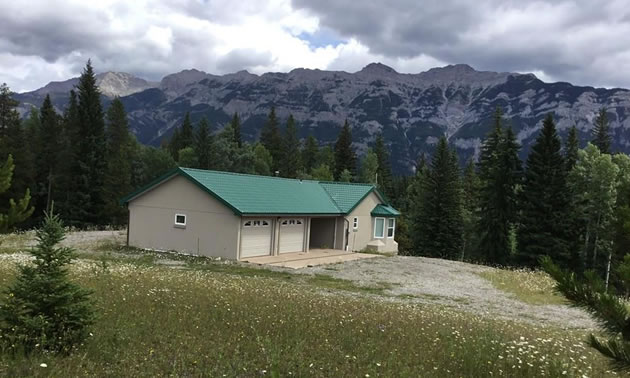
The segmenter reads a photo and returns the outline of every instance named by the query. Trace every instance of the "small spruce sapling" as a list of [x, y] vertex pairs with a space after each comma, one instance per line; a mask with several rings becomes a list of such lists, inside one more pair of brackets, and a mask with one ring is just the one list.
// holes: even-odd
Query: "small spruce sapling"
[[88, 328], [93, 323], [94, 314], [90, 297], [92, 293], [69, 280], [67, 267], [75, 256], [72, 248], [57, 246], [65, 237], [62, 223], [57, 215], [47, 213], [42, 226], [36, 232], [37, 246], [30, 251], [34, 262], [19, 267], [17, 280], [5, 290], [4, 300], [0, 305], [0, 346], [8, 352], [29, 354], [38, 350], [68, 354], [85, 340], [89, 333]]

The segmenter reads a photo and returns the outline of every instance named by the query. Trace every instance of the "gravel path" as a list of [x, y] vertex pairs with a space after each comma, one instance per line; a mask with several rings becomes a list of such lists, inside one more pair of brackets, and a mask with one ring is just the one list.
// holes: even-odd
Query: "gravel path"
[[379, 286], [389, 282], [393, 287], [385, 293], [396, 296], [403, 296], [409, 300], [425, 303], [439, 304], [482, 315], [488, 315], [505, 319], [516, 319], [542, 325], [551, 324], [572, 328], [593, 328], [597, 325], [586, 312], [564, 305], [532, 305], [521, 302], [510, 294], [494, 288], [492, 284], [476, 274], [493, 268], [459, 262], [430, 258], [395, 256], [395, 257], [353, 261], [331, 266], [321, 266], [302, 269], [299, 273], [314, 274], [324, 274], [339, 278], [353, 281], [360, 285], [369, 286]]

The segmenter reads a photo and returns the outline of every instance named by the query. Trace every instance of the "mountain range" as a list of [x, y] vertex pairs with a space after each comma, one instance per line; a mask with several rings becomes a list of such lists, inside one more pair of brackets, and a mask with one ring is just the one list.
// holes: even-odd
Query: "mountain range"
[[[358, 72], [295, 69], [287, 73], [268, 73], [257, 75], [244, 71], [223, 75], [214, 75], [193, 69], [165, 76], [160, 82], [151, 82], [125, 73], [107, 72], [96, 76], [106, 106], [114, 96], [120, 96], [128, 113], [130, 128], [141, 143], [156, 145], [168, 138], [187, 112], [196, 120], [206, 116], [215, 130], [222, 128], [236, 111], [242, 119], [242, 134], [248, 140], [256, 140], [272, 106], [282, 121], [292, 114], [298, 122], [300, 137], [314, 135], [322, 145], [333, 143], [346, 118], [352, 127], [354, 144], [359, 154], [363, 154], [379, 133], [383, 134], [391, 153], [392, 165], [395, 173], [410, 173], [421, 153], [430, 153], [440, 136], [445, 135], [457, 149], [462, 162], [477, 154], [484, 137], [490, 129], [494, 110], [500, 105], [522, 145], [521, 155], [526, 156], [547, 113], [553, 112], [561, 135], [565, 135], [572, 124], [577, 126], [582, 144], [589, 140], [596, 112], [604, 106], [607, 110], [615, 151], [630, 152], [630, 90], [615, 88], [611, 89], [577, 86], [563, 82], [545, 83], [532, 74], [478, 71], [465, 64], [450, 65], [415, 74], [402, 74], [380, 63], [371, 63]], [[50, 94], [56, 109], [62, 112], [67, 102], [69, 91], [77, 84], [78, 78], [52, 83], [34, 91], [15, 95], [24, 116], [32, 106], [40, 107], [46, 94]]]

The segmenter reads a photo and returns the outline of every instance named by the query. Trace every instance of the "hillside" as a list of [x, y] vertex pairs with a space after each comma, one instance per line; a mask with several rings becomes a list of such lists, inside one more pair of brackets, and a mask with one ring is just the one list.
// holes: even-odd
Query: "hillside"
[[[595, 112], [603, 106], [607, 108], [614, 140], [613, 150], [630, 152], [630, 91], [623, 89], [608, 89], [574, 86], [568, 83], [545, 83], [530, 74], [483, 72], [462, 64], [436, 68], [417, 74], [401, 74], [382, 64], [372, 63], [356, 73], [302, 69], [295, 69], [288, 73], [268, 73], [258, 76], [245, 71], [219, 76], [196, 70], [188, 70], [166, 76], [158, 84], [132, 78], [111, 80], [109, 85], [100, 84], [105, 95], [120, 94], [129, 114], [131, 128], [141, 142], [156, 145], [164, 138], [168, 137], [187, 111], [196, 119], [206, 116], [215, 128], [221, 128], [236, 111], [242, 117], [244, 136], [250, 140], [257, 138], [267, 113], [273, 105], [282, 119], [292, 113], [300, 125], [300, 136], [314, 135], [324, 144], [333, 142], [344, 120], [348, 118], [352, 127], [355, 144], [360, 153], [372, 143], [377, 133], [382, 132], [391, 149], [393, 169], [399, 173], [409, 173], [420, 153], [431, 151], [438, 137], [445, 134], [457, 148], [463, 161], [478, 152], [481, 141], [488, 130], [493, 112], [498, 105], [503, 108], [524, 147], [521, 154], [525, 156], [546, 113], [554, 112], [561, 135], [571, 126], [577, 124], [583, 144], [589, 139]], [[52, 84], [33, 92], [19, 94], [23, 112], [31, 105], [39, 106], [45, 93], [51, 93], [55, 104], [60, 111], [64, 106], [69, 88], [73, 85], [71, 81]]]

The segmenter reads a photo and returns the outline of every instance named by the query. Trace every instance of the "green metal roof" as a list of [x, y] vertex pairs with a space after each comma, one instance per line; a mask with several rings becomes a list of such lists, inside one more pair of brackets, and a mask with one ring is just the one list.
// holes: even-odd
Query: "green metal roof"
[[357, 184], [333, 182], [319, 182], [319, 185], [327, 192], [330, 197], [344, 214], [350, 212], [371, 192], [376, 188], [370, 184]]
[[372, 216], [387, 217], [396, 217], [400, 215], [400, 212], [395, 209], [389, 205], [379, 204], [372, 210], [371, 214]]
[[370, 192], [375, 191], [375, 186], [368, 184], [334, 183], [309, 180], [302, 180], [194, 169], [180, 167], [169, 172], [146, 186], [123, 198], [121, 202], [126, 203], [164, 181], [176, 175], [180, 175], [189, 179], [200, 188], [208, 193], [240, 215], [255, 214], [306, 214], [339, 215], [347, 214], [363, 200]]

